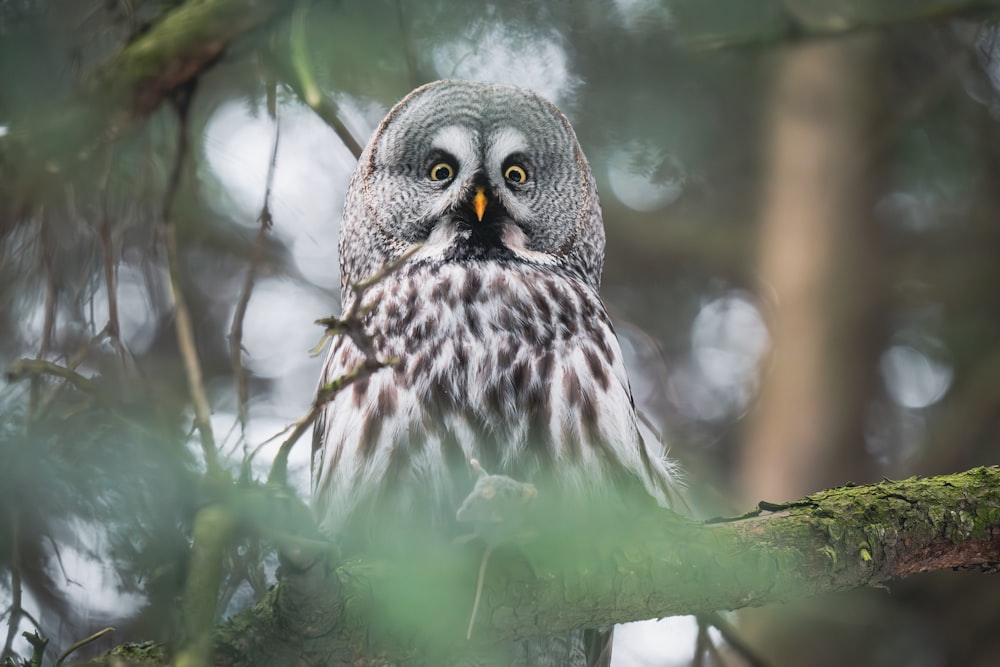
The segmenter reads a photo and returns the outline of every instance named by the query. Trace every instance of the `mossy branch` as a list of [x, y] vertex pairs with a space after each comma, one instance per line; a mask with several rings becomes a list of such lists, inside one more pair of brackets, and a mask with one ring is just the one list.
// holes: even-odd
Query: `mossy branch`
[[[513, 548], [498, 549], [491, 562], [472, 645], [464, 637], [480, 551], [454, 546], [422, 562], [349, 562], [332, 569], [324, 584], [314, 581], [324, 570], [321, 562], [305, 572], [291, 571], [266, 600], [218, 632], [216, 649], [228, 664], [256, 665], [275, 651], [261, 648], [272, 644], [305, 659], [328, 663], [377, 655], [389, 660], [412, 659], [415, 652], [474, 650], [477, 642], [561, 633], [571, 629], [650, 618], [765, 605], [830, 592], [875, 585], [925, 571], [953, 568], [993, 569], [1000, 560], [1000, 468], [990, 466], [958, 474], [826, 490], [790, 504], [770, 505], [739, 518], [697, 523], [664, 511], [618, 526], [593, 525], [585, 546], [553, 551], [551, 540], [541, 539]], [[319, 590], [337, 591], [335, 616], [320, 621], [315, 613], [289, 615], [287, 610], [316, 609], [316, 601], [295, 601], [299, 590], [314, 597]], [[418, 608], [406, 610], [406, 601], [420, 600]], [[248, 650], [247, 635], [253, 636], [254, 651]]]
[[170, 9], [146, 30], [136, 36], [105, 64], [87, 76], [69, 100], [55, 100], [48, 112], [11, 122], [9, 135], [0, 144], [0, 170], [32, 182], [35, 177], [45, 175], [59, 179], [66, 172], [89, 163], [100, 146], [122, 135], [137, 122], [145, 118], [215, 64], [233, 42], [289, 9], [285, 3], [274, 0], [188, 0]]

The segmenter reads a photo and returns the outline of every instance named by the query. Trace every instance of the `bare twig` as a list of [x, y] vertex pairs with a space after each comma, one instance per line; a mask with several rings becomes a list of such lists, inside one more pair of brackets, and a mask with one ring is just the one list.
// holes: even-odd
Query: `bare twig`
[[50, 534], [46, 533], [45, 536], [49, 543], [61, 573], [67, 585], [71, 584], [82, 587], [81, 583], [69, 577], [62, 558], [61, 551], [57, 542]]
[[362, 319], [371, 307], [363, 305], [363, 297], [366, 291], [395, 271], [423, 246], [415, 245], [397, 259], [388, 263], [367, 279], [351, 286], [352, 296], [347, 313], [340, 318], [332, 317], [319, 319], [316, 323], [326, 327], [323, 336], [313, 352], [318, 353], [325, 345], [326, 341], [337, 335], [347, 335], [365, 357], [364, 361], [349, 372], [320, 387], [307, 413], [295, 423], [289, 436], [282, 444], [276, 455], [269, 474], [269, 482], [284, 485], [287, 479], [287, 460], [293, 446], [318, 418], [323, 408], [344, 388], [370, 376], [380, 369], [398, 363], [398, 359], [379, 360], [371, 336], [366, 330]]
[[[58, 294], [58, 287], [54, 270], [44, 210], [40, 210], [39, 215], [39, 241], [41, 257], [46, 277], [46, 291], [42, 332], [42, 337], [37, 356], [37, 360], [43, 360], [48, 356], [54, 332]], [[40, 386], [33, 377], [30, 388], [27, 415], [27, 423], [29, 427], [38, 414]]]
[[298, 2], [295, 7], [290, 23], [291, 68], [279, 58], [269, 58], [269, 66], [278, 70], [277, 78], [286, 82], [300, 100], [312, 109], [335, 133], [357, 159], [362, 154], [362, 147], [340, 119], [336, 103], [321, 91], [313, 75], [306, 42], [307, 2]]
[[76, 642], [66, 649], [57, 659], [54, 664], [54, 667], [58, 667], [73, 653], [77, 650], [101, 638], [110, 633], [115, 631], [115, 627], [106, 627], [101, 630], [87, 637]]
[[295, 422], [292, 432], [282, 444], [275, 458], [268, 476], [268, 483], [283, 485], [287, 483], [287, 461], [292, 448], [313, 424], [321, 413], [323, 408], [343, 389], [361, 380], [369, 377], [375, 372], [383, 368], [398, 363], [397, 359], [382, 361], [367, 358], [358, 367], [319, 388], [312, 404], [306, 414], [302, 418]]
[[352, 297], [346, 314], [341, 318], [330, 317], [317, 320], [318, 324], [326, 327], [326, 332], [312, 353], [317, 354], [329, 339], [340, 334], [346, 334], [365, 355], [367, 359], [374, 358], [375, 352], [372, 339], [365, 329], [361, 318], [370, 310], [370, 306], [363, 306], [363, 297], [366, 291], [397, 270], [414, 254], [422, 248], [422, 244], [416, 244], [398, 258], [386, 264], [369, 278], [351, 285]]
[[[41, 632], [41, 623], [27, 610], [22, 607], [21, 612], [22, 618], [28, 620], [35, 628], [37, 632]], [[0, 618], [6, 617], [12, 611], [12, 605], [7, 607], [1, 615], [0, 613]]]
[[[339, 110], [337, 105], [328, 95], [322, 95], [317, 105], [310, 107], [335, 133], [341, 141], [350, 151], [355, 158], [360, 158], [363, 148], [339, 118]], [[286, 83], [299, 98], [304, 101], [304, 92], [299, 83], [293, 79], [287, 79]]]
[[117, 298], [117, 269], [114, 256], [111, 226], [108, 211], [108, 201], [107, 188], [112, 160], [111, 153], [113, 148], [109, 145], [105, 154], [105, 164], [98, 187], [100, 200], [98, 225], [103, 257], [105, 284], [107, 293], [108, 305], [108, 320], [106, 326], [107, 333], [116, 347], [120, 346], [120, 331]]
[[113, 162], [113, 146], [109, 145], [105, 151], [105, 166], [98, 184], [99, 194], [99, 209], [98, 228], [103, 260], [105, 282], [108, 304], [108, 319], [103, 330], [98, 336], [107, 335], [112, 346], [117, 353], [125, 371], [135, 373], [137, 369], [134, 358], [121, 337], [117, 292], [118, 282], [118, 264], [114, 249], [114, 242], [108, 198], [108, 182]]
[[[34, 379], [46, 375], [61, 378], [78, 390], [92, 397], [112, 415], [144, 437], [151, 437], [155, 435], [140, 420], [131, 415], [127, 407], [118, 402], [93, 380], [78, 373], [73, 369], [82, 361], [83, 352], [91, 346], [94, 340], [98, 339], [104, 334], [100, 334], [89, 343], [84, 345], [81, 352], [71, 360], [68, 366], [62, 366], [53, 362], [34, 359], [20, 359], [14, 362], [8, 370], [6, 375], [9, 381], [16, 381], [28, 378]], [[60, 383], [53, 387], [40, 404], [39, 415], [44, 412], [66, 384]]]
[[245, 553], [234, 553], [236, 549], [229, 549], [228, 564], [223, 574], [226, 581], [220, 583], [220, 592], [216, 608], [223, 613], [229, 606], [236, 593], [244, 581], [249, 582], [250, 577], [249, 573], [248, 560], [261, 557], [257, 548], [257, 540], [252, 537], [244, 541], [246, 549]]
[[7, 373], [8, 380], [15, 381], [27, 378], [35, 379], [43, 375], [50, 375], [66, 380], [79, 390], [92, 395], [98, 395], [96, 383], [71, 369], [52, 362], [38, 359], [20, 359], [13, 363]]
[[[33, 368], [29, 365], [20, 367], [22, 371], [35, 372], [60, 376], [62, 372], [73, 371], [82, 363], [90, 349], [107, 335], [107, 329], [103, 329], [88, 340], [81, 343], [74, 355], [67, 362], [65, 368], [52, 364], [53, 372], [48, 372], [44, 366]], [[58, 395], [67, 385], [63, 383], [58, 383], [40, 400], [36, 414], [45, 414]], [[22, 362], [16, 362], [9, 372], [14, 372]]]
[[8, 623], [8, 631], [0, 659], [7, 660], [12, 654], [12, 647], [15, 636], [19, 627], [22, 614], [22, 585], [20, 571], [20, 553], [19, 532], [20, 519], [15, 508], [9, 508], [11, 527], [10, 579], [11, 601]]
[[179, 92], [175, 101], [179, 122], [178, 137], [176, 154], [164, 197], [162, 232], [165, 240], [169, 278], [174, 309], [175, 330], [188, 381], [189, 390], [195, 414], [195, 420], [208, 470], [218, 468], [218, 462], [210, 419], [210, 409], [203, 382], [202, 370], [198, 356], [191, 318], [183, 294], [180, 275], [179, 256], [176, 223], [173, 217], [173, 209], [188, 151], [188, 113], [194, 89], [193, 84]]
[[246, 370], [243, 362], [243, 333], [244, 321], [251, 296], [258, 266], [263, 257], [265, 240], [273, 222], [270, 206], [280, 137], [280, 125], [277, 117], [276, 84], [273, 80], [268, 82], [268, 113], [274, 125], [274, 136], [263, 202], [258, 218], [259, 227], [243, 287], [235, 308], [229, 335], [230, 352], [237, 392], [237, 412], [242, 436], [245, 441], [249, 393]]
[[474, 600], [466, 635], [466, 640], [471, 640], [473, 630], [481, 599], [485, 577], [490, 557], [495, 546], [491, 544], [487, 544], [481, 559]]

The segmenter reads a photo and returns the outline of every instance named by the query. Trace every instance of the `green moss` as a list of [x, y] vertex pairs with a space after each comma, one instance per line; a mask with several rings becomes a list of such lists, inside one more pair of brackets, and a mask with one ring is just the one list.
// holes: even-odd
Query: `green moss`
[[164, 664], [166, 657], [163, 645], [151, 641], [149, 642], [135, 643], [127, 643], [116, 647], [109, 651], [107, 655], [122, 658], [132, 662], [138, 662], [156, 664]]

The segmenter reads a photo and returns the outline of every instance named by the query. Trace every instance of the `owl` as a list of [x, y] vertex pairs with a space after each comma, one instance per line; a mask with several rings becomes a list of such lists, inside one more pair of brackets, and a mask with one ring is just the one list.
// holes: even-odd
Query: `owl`
[[[312, 465], [314, 506], [323, 529], [334, 535], [360, 527], [375, 531], [388, 520], [416, 531], [446, 535], [454, 531], [456, 511], [476, 481], [468, 462], [475, 458], [485, 470], [535, 485], [540, 497], [609, 494], [628, 489], [667, 507], [676, 501], [680, 482], [658, 446], [647, 445], [641, 436], [621, 349], [599, 292], [606, 242], [595, 180], [569, 121], [553, 104], [522, 88], [458, 81], [438, 81], [416, 89], [389, 111], [363, 152], [347, 191], [339, 248], [343, 309], [350, 310], [357, 293], [351, 288], [395, 261], [398, 265], [361, 296], [360, 310], [378, 358], [396, 362], [341, 391], [326, 407], [315, 427]], [[321, 378], [322, 385], [360, 366], [366, 354], [344, 335], [333, 342]], [[572, 639], [565, 656], [549, 659], [550, 664], [594, 664], [594, 651]], [[522, 656], [524, 664], [545, 663]]]

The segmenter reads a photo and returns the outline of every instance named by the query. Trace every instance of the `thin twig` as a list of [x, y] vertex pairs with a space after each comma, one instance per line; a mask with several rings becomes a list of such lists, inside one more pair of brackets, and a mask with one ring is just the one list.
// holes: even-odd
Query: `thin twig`
[[8, 620], [8, 631], [0, 659], [6, 660], [12, 656], [12, 647], [15, 636], [19, 627], [22, 613], [22, 585], [20, 571], [20, 548], [19, 543], [20, 537], [19, 532], [20, 519], [15, 509], [10, 507], [11, 533], [10, 589], [11, 594], [10, 616]]
[[317, 324], [325, 326], [326, 330], [319, 344], [314, 348], [313, 353], [317, 354], [329, 339], [340, 334], [346, 334], [365, 356], [368, 361], [375, 357], [374, 342], [365, 329], [362, 318], [372, 307], [363, 305], [363, 297], [366, 291], [400, 268], [407, 260], [422, 248], [422, 244], [416, 244], [396, 259], [386, 264], [367, 279], [351, 285], [352, 297], [346, 314], [341, 318], [330, 317], [317, 320]]
[[27, 378], [35, 379], [44, 375], [50, 375], [66, 380], [79, 390], [92, 395], [98, 395], [97, 385], [89, 379], [71, 369], [49, 361], [23, 358], [18, 360], [13, 363], [7, 373], [8, 380], [15, 381]]
[[105, 153], [105, 165], [98, 185], [100, 201], [98, 226], [103, 256], [104, 273], [108, 304], [108, 319], [106, 330], [114, 345], [118, 347], [120, 343], [120, 332], [117, 297], [117, 264], [114, 257], [111, 227], [108, 211], [108, 197], [107, 192], [112, 160], [112, 147], [109, 146]]
[[57, 659], [54, 664], [54, 667], [58, 667], [75, 651], [97, 640], [110, 633], [115, 631], [115, 627], [106, 627], [101, 630], [87, 637], [76, 642], [66, 649]]
[[265, 446], [276, 440], [296, 427], [297, 422], [292, 423], [287, 425], [279, 431], [266, 439], [257, 445], [247, 458], [251, 459]]
[[173, 218], [173, 209], [188, 151], [188, 113], [195, 88], [193, 84], [179, 92], [174, 102], [179, 121], [177, 147], [176, 154], [164, 197], [162, 230], [165, 241], [170, 286], [174, 309], [175, 330], [188, 381], [189, 390], [195, 414], [195, 424], [200, 436], [200, 440], [208, 469], [212, 470], [219, 467], [210, 418], [210, 409], [203, 382], [203, 377], [189, 311], [183, 295], [180, 275], [179, 256], [176, 222]]
[[476, 592], [468, 626], [467, 629], [466, 640], [471, 640], [473, 630], [481, 599], [485, 577], [490, 557], [494, 548], [493, 544], [487, 544], [481, 559], [477, 582]]
[[[74, 355], [70, 358], [66, 364], [65, 369], [69, 371], [74, 371], [83, 361], [86, 357], [90, 349], [100, 341], [107, 335], [106, 329], [103, 329], [88, 340], [81, 343]], [[58, 395], [67, 385], [64, 383], [57, 383], [52, 388], [41, 400], [38, 405], [37, 414], [45, 414]], [[58, 375], [58, 373], [46, 373], [49, 374]], [[54, 365], [57, 369], [62, 367]], [[32, 372], [36, 371], [28, 368]], [[14, 371], [13, 367], [10, 372]]]
[[287, 83], [300, 100], [312, 109], [335, 133], [356, 158], [360, 157], [363, 149], [341, 120], [336, 103], [321, 91], [313, 75], [306, 42], [307, 2], [298, 2], [295, 7], [290, 23], [291, 73], [288, 68], [279, 58], [270, 58], [269, 66], [278, 69], [277, 78]]
[[100, 201], [98, 227], [103, 259], [105, 282], [108, 304], [108, 320], [102, 332], [107, 335], [121, 362], [125, 373], [138, 373], [134, 357], [122, 339], [121, 334], [117, 294], [118, 280], [118, 264], [114, 251], [114, 240], [109, 207], [108, 184], [113, 163], [113, 146], [109, 145], [105, 151], [105, 166], [98, 185]]
[[274, 125], [274, 137], [269, 165], [263, 202], [258, 219], [259, 226], [253, 250], [243, 286], [233, 314], [229, 336], [230, 353], [236, 385], [238, 418], [242, 436], [245, 441], [249, 392], [246, 369], [243, 362], [243, 339], [244, 321], [254, 285], [257, 269], [263, 257], [266, 238], [273, 223], [270, 207], [280, 136], [280, 127], [277, 115], [276, 94], [276, 84], [273, 80], [268, 82], [268, 112]]
[[61, 551], [57, 542], [50, 534], [46, 533], [45, 537], [48, 541], [55, 557], [61, 573], [67, 584], [67, 585], [72, 584], [82, 588], [82, 584], [79, 582], [69, 577], [67, 572], [61, 555]]
[[305, 416], [295, 422], [292, 432], [279, 448], [271, 467], [268, 478], [268, 484], [286, 485], [287, 481], [287, 461], [292, 448], [297, 442], [313, 424], [320, 415], [324, 407], [341, 391], [347, 387], [361, 380], [369, 377], [375, 372], [385, 367], [398, 363], [397, 358], [384, 361], [366, 359], [356, 368], [319, 388], [313, 402]]
[[[8, 370], [6, 376], [9, 381], [16, 381], [28, 378], [34, 379], [46, 375], [57, 377], [63, 379], [80, 391], [92, 397], [115, 417], [144, 437], [154, 437], [154, 433], [147, 428], [142, 422], [131, 415], [127, 405], [121, 405], [111, 397], [94, 381], [76, 372], [73, 367], [79, 364], [81, 360], [74, 358], [68, 367], [47, 361], [34, 359], [20, 359], [14, 362]], [[46, 408], [65, 384], [59, 384], [46, 396], [41, 405]]]
[[[347, 335], [364, 356], [364, 360], [349, 372], [320, 387], [306, 415], [296, 422], [289, 437], [283, 442], [272, 464], [268, 479], [270, 483], [285, 484], [287, 480], [287, 460], [293, 446], [314, 423], [326, 405], [344, 388], [369, 377], [378, 370], [398, 363], [399, 359], [379, 360], [372, 338], [365, 328], [363, 317], [371, 307], [363, 305], [363, 297], [368, 290], [397, 270], [415, 253], [423, 246], [418, 244], [409, 249], [398, 258], [388, 263], [367, 279], [351, 285], [352, 297], [346, 314], [340, 318], [332, 317], [319, 319], [316, 323], [326, 327], [323, 336], [314, 350], [315, 354], [323, 348], [328, 340], [337, 335]], [[244, 465], [249, 465], [250, 456]]]
[[[22, 618], [27, 620], [35, 627], [36, 631], [40, 633], [42, 630], [41, 625], [37, 618], [35, 618], [33, 614], [26, 609], [22, 608], [21, 613]], [[11, 610], [8, 608], [4, 615]]]
[[[42, 337], [36, 359], [43, 360], [48, 356], [51, 346], [54, 333], [56, 313], [58, 298], [58, 288], [54, 271], [44, 208], [38, 214], [40, 228], [39, 233], [40, 252], [46, 278], [46, 289]], [[37, 381], [33, 379], [30, 388], [27, 412], [27, 423], [29, 427], [39, 413], [39, 397], [41, 388]]]
[[249, 553], [242, 556], [232, 553], [233, 549], [228, 555], [228, 565], [223, 571], [224, 582], [220, 582], [218, 599], [216, 607], [220, 614], [224, 614], [246, 577], [246, 567], [245, 558], [252, 557]]

